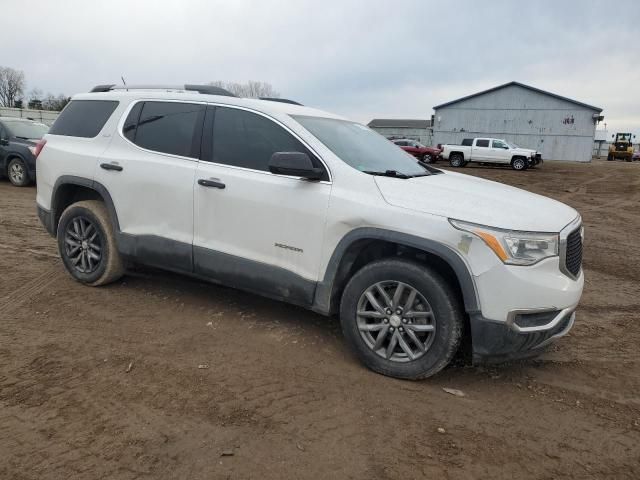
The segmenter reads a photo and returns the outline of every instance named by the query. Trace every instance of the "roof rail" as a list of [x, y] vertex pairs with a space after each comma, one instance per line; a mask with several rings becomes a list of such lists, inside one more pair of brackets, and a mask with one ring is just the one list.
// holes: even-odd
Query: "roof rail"
[[259, 97], [260, 100], [271, 101], [283, 103], [296, 105], [303, 106], [302, 104], [293, 100], [281, 98], [263, 97]]
[[99, 85], [91, 89], [91, 92], [106, 92], [116, 90], [171, 90], [192, 91], [204, 94], [235, 97], [237, 96], [222, 88], [210, 85], [197, 85], [193, 84], [177, 85], [170, 86], [166, 85], [124, 85], [107, 84], [103, 85]]
[[115, 87], [115, 84], [107, 84], [103, 85], [98, 85], [94, 87], [89, 91], [91, 92], [106, 92], [112, 90], [113, 87]]

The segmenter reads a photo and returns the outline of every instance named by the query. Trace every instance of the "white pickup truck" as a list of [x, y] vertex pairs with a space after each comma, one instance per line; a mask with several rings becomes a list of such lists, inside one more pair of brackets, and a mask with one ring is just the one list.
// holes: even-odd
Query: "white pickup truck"
[[526, 170], [527, 168], [534, 167], [542, 162], [541, 154], [535, 150], [529, 149], [521, 148], [514, 144], [502, 139], [490, 138], [476, 138], [472, 139], [468, 138], [463, 140], [462, 145], [449, 145], [447, 144], [443, 146], [442, 156], [445, 160], [449, 160], [451, 166], [456, 167], [464, 167], [469, 162], [473, 162], [491, 164], [510, 164], [513, 169], [518, 170]]

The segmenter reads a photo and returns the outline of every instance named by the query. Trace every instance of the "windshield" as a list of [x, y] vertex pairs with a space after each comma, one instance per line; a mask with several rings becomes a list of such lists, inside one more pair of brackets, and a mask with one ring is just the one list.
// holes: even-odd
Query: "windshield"
[[509, 147], [513, 149], [520, 148], [517, 144], [510, 142], [506, 142], [505, 140], [505, 142]]
[[5, 121], [3, 122], [13, 136], [28, 139], [41, 139], [47, 132], [49, 128], [45, 125], [40, 123], [24, 121]]
[[391, 171], [404, 176], [428, 175], [429, 171], [418, 163], [415, 158], [401, 149], [381, 135], [362, 125], [354, 122], [329, 118], [302, 116], [294, 116], [292, 117], [317, 138], [339, 158], [352, 167], [363, 172], [372, 173], [383, 173]]

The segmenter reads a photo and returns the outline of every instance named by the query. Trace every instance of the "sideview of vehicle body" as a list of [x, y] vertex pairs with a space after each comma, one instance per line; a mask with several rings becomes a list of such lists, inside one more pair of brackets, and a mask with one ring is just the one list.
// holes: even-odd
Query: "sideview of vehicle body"
[[424, 163], [436, 163], [439, 158], [441, 153], [441, 149], [433, 147], [428, 147], [414, 140], [408, 139], [394, 139], [392, 142]]
[[0, 176], [6, 176], [13, 185], [21, 187], [31, 184], [36, 179], [36, 153], [38, 141], [43, 137], [48, 130], [46, 125], [31, 120], [9, 117], [0, 117]]
[[98, 286], [117, 280], [124, 272], [126, 263], [139, 263], [199, 277], [308, 308], [325, 315], [339, 315], [346, 341], [366, 366], [385, 375], [411, 379], [428, 377], [446, 367], [468, 334], [475, 360], [533, 356], [572, 327], [584, 280], [581, 266], [583, 229], [577, 211], [556, 201], [506, 186], [424, 165], [369, 128], [332, 114], [291, 103], [238, 98], [218, 89], [186, 85], [172, 88], [101, 87], [95, 92], [75, 96], [52, 127], [38, 158], [38, 213], [46, 229], [57, 238], [61, 259], [71, 276], [83, 284]]
[[534, 167], [542, 162], [542, 158], [540, 153], [534, 150], [521, 148], [502, 139], [488, 138], [476, 138], [472, 139], [465, 139], [461, 145], [443, 145], [442, 157], [446, 160], [449, 160], [451, 166], [456, 167], [463, 167], [470, 162], [474, 162], [482, 164], [500, 164], [509, 165], [515, 170], [524, 170]]

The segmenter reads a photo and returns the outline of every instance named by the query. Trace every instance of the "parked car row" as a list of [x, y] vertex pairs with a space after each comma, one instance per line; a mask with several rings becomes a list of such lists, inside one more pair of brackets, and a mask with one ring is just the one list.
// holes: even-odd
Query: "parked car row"
[[38, 146], [37, 212], [47, 231], [57, 239], [61, 261], [74, 280], [95, 287], [118, 280], [129, 263], [145, 264], [209, 280], [303, 306], [321, 314], [339, 316], [345, 338], [360, 360], [374, 371], [399, 378], [412, 379], [428, 377], [443, 369], [460, 349], [468, 344], [475, 360], [515, 358], [537, 354], [572, 328], [583, 287], [581, 217], [574, 209], [555, 200], [479, 178], [441, 170], [414, 160], [371, 129], [333, 114], [291, 103], [239, 98], [216, 87], [187, 85], [176, 89], [108, 85], [74, 97]]
[[434, 163], [440, 159], [449, 160], [450, 165], [454, 167], [464, 167], [470, 162], [482, 164], [498, 164], [509, 165], [516, 170], [526, 170], [542, 163], [542, 155], [535, 150], [522, 148], [503, 139], [491, 138], [467, 138], [459, 145], [439, 145], [435, 147], [428, 147], [415, 140], [403, 138], [391, 138], [392, 142], [424, 163]]
[[6, 176], [13, 185], [21, 187], [26, 186], [34, 182], [36, 178], [36, 155], [37, 143], [48, 131], [47, 125], [30, 120], [10, 117], [0, 117], [0, 177]]

